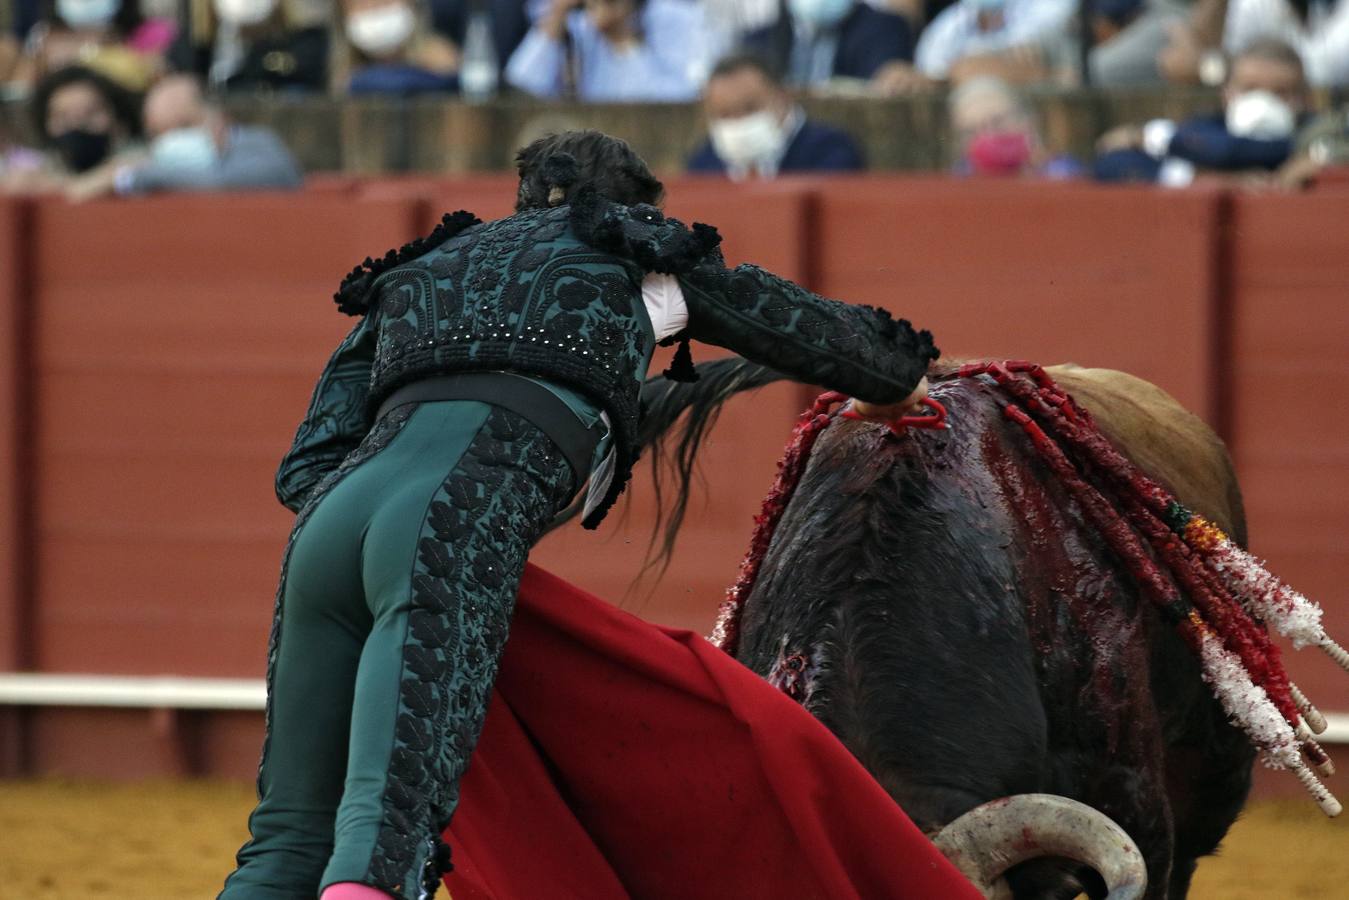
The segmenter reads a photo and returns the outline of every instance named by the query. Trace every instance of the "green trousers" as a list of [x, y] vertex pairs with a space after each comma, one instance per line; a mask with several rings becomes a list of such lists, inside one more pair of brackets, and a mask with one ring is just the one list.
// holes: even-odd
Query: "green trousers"
[[268, 668], [268, 728], [259, 775], [259, 802], [249, 821], [251, 836], [220, 896], [225, 900], [309, 900], [332, 882], [360, 882], [404, 898], [431, 896], [449, 857], [439, 838], [458, 801], [458, 785], [480, 732], [528, 551], [549, 521], [571, 499], [577, 478], [553, 443], [533, 425], [513, 413], [480, 402], [444, 401], [393, 410], [318, 489], [299, 514], [284, 563]]

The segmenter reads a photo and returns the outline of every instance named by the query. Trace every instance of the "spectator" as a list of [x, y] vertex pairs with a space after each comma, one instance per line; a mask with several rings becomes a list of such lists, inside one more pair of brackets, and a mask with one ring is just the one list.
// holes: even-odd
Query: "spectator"
[[1074, 179], [1082, 174], [1082, 168], [1076, 160], [1064, 155], [1053, 156], [1046, 149], [1033, 114], [1006, 83], [990, 76], [970, 79], [952, 91], [948, 102], [951, 128], [957, 154], [953, 170], [956, 174], [1005, 177], [1036, 177], [1054, 180]]
[[22, 86], [17, 80], [23, 64], [23, 57], [20, 44], [16, 37], [12, 34], [7, 32], [0, 32], [0, 102], [22, 93]]
[[534, 25], [509, 60], [505, 73], [508, 83], [537, 97], [573, 96], [583, 101], [689, 101], [696, 97], [706, 75], [711, 44], [701, 5], [688, 0], [553, 0], [546, 12]]
[[22, 58], [22, 43], [33, 23], [32, 18], [35, 12], [32, 8], [32, 0], [16, 0], [8, 5], [0, 4], [0, 102], [18, 92], [14, 80], [19, 69]]
[[1297, 4], [1284, 0], [1233, 0], [1229, 2], [1223, 35], [1224, 49], [1230, 54], [1239, 53], [1262, 38], [1277, 38], [1295, 49], [1301, 58], [1309, 82], [1318, 87], [1349, 86], [1349, 0], [1305, 0]]
[[1151, 180], [1170, 186], [1188, 186], [1200, 172], [1227, 176], [1271, 172], [1283, 165], [1292, 154], [1297, 123], [1307, 110], [1308, 94], [1302, 63], [1296, 51], [1281, 41], [1266, 38], [1251, 45], [1234, 59], [1223, 93], [1224, 114], [1197, 117], [1180, 124], [1156, 119], [1142, 127], [1124, 126], [1103, 136], [1095, 166], [1097, 179], [1108, 181]]
[[137, 0], [42, 0], [40, 19], [28, 30], [22, 59], [12, 75], [12, 83], [32, 85], [47, 73], [77, 63], [100, 72], [132, 91], [143, 91], [164, 66], [164, 55], [176, 35], [176, 25], [171, 19], [143, 17]]
[[34, 176], [30, 174], [41, 171], [45, 163], [44, 157], [40, 152], [25, 146], [14, 137], [4, 121], [0, 119], [0, 189], [11, 183], [18, 184], [24, 179]]
[[85, 200], [114, 193], [127, 195], [166, 191], [220, 191], [258, 189], [291, 189], [299, 187], [302, 180], [297, 162], [277, 135], [267, 128], [229, 123], [222, 111], [207, 101], [196, 77], [181, 75], [164, 78], [147, 95], [144, 106], [144, 132], [151, 141], [144, 157], [102, 168], [77, 180], [66, 193], [73, 200]]
[[1091, 32], [1093, 43], [1088, 57], [1091, 85], [1104, 88], [1160, 84], [1164, 79], [1158, 65], [1158, 54], [1167, 45], [1169, 32], [1184, 22], [1185, 9], [1174, 0], [1094, 0], [1092, 7]]
[[1226, 58], [1242, 52], [1256, 41], [1265, 38], [1277, 38], [1295, 49], [1302, 59], [1309, 83], [1317, 87], [1349, 86], [1349, 0], [1198, 0], [1188, 23], [1174, 30], [1170, 42], [1159, 57], [1159, 65], [1171, 81], [1219, 85], [1226, 76]]
[[1321, 114], [1298, 132], [1293, 157], [1281, 167], [1277, 175], [1277, 184], [1287, 188], [1300, 188], [1313, 182], [1328, 169], [1344, 169], [1343, 175], [1349, 176], [1349, 104], [1338, 109]]
[[211, 0], [210, 11], [191, 34], [182, 35], [170, 52], [170, 62], [177, 71], [197, 74], [214, 88], [228, 91], [268, 89], [299, 91], [324, 91], [328, 86], [329, 31], [322, 16], [295, 3], [289, 4], [281, 0]]
[[430, 93], [459, 91], [460, 49], [450, 40], [430, 28], [428, 11], [414, 0], [344, 0], [343, 40], [338, 41], [333, 63], [334, 87], [338, 92], [353, 94], [389, 94], [403, 96]]
[[528, 32], [530, 25], [529, 5], [523, 0], [428, 0], [431, 27], [459, 48], [461, 56], [459, 68], [460, 90], [468, 99], [485, 99], [497, 92], [504, 70], [505, 64]]
[[818, 87], [834, 80], [864, 81], [882, 89], [897, 71], [908, 73], [913, 55], [913, 28], [904, 16], [881, 10], [861, 0], [786, 0], [784, 14], [772, 25], [747, 34], [743, 40], [743, 47], [762, 56], [793, 86]]
[[789, 172], [855, 171], [864, 168], [863, 157], [851, 137], [839, 129], [807, 120], [804, 110], [791, 98], [766, 63], [754, 56], [741, 54], [724, 58], [714, 69], [708, 81], [703, 99], [710, 137], [688, 162], [689, 172], [725, 174], [737, 182], [752, 176], [767, 178]]
[[961, 0], [941, 12], [928, 26], [918, 42], [915, 58], [916, 69], [926, 78], [957, 83], [977, 76], [993, 76], [1012, 83], [1040, 82], [1057, 76], [1066, 65], [1069, 42], [1069, 24], [1077, 7], [1077, 0]]
[[743, 36], [769, 27], [779, 20], [781, 9], [781, 0], [703, 0], [711, 27], [722, 35], [721, 43], [728, 47], [738, 46]]
[[[477, 38], [475, 30], [487, 37], [487, 49], [479, 52], [482, 57], [494, 57], [497, 80], [501, 79], [511, 57], [530, 30], [531, 26], [547, 14], [552, 0], [429, 0], [433, 27], [463, 49], [466, 67], [474, 65], [469, 58]], [[462, 89], [471, 94], [474, 77], [471, 73]], [[706, 4], [709, 0], [688, 0]], [[497, 88], [495, 81], [490, 87]]]
[[133, 155], [138, 149], [139, 117], [139, 98], [97, 72], [83, 67], [71, 66], [49, 74], [34, 89], [30, 109], [35, 130], [46, 149], [44, 163], [40, 168], [24, 167], [5, 173], [4, 192], [25, 194], [58, 191], [70, 185], [75, 176], [115, 165], [116, 161]]
[[41, 19], [46, 0], [11, 0], [6, 4], [0, 4], [0, 27], [21, 41], [25, 40], [29, 32]]

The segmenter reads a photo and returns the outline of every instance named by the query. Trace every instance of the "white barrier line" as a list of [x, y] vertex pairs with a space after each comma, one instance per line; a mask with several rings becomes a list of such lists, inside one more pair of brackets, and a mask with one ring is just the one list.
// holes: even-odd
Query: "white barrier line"
[[[262, 710], [265, 705], [265, 685], [262, 679], [229, 679], [165, 676], [130, 676], [21, 673], [0, 673], [0, 706], [8, 705], [239, 710]], [[1324, 713], [1329, 727], [1317, 740], [1322, 743], [1349, 743], [1349, 713]]]
[[265, 705], [265, 685], [263, 679], [226, 679], [166, 676], [127, 676], [9, 673], [0, 673], [0, 705], [23, 705], [230, 710], [263, 710]]

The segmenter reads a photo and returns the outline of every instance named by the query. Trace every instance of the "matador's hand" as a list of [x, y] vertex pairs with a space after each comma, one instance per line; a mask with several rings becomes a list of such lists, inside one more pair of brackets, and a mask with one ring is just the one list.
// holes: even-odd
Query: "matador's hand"
[[885, 421], [892, 421], [906, 415], [921, 412], [921, 401], [928, 396], [929, 383], [925, 376], [920, 381], [914, 391], [906, 399], [894, 404], [872, 404], [854, 398], [851, 402], [851, 409], [860, 416]]

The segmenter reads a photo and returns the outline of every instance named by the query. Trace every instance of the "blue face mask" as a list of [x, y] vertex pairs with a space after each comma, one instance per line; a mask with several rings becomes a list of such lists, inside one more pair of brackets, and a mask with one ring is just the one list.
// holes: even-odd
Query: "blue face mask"
[[157, 166], [182, 172], [200, 172], [209, 170], [217, 164], [219, 152], [212, 136], [207, 129], [199, 127], [187, 127], [166, 132], [155, 139], [151, 146], [151, 158]]
[[57, 0], [56, 9], [58, 16], [72, 29], [103, 27], [112, 21], [120, 9], [120, 0]]
[[788, 9], [793, 19], [819, 27], [829, 27], [837, 24], [845, 18], [855, 5], [855, 0], [788, 0]]

